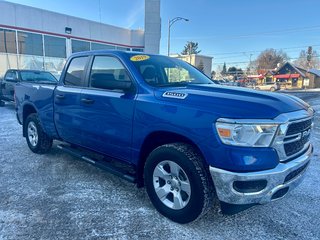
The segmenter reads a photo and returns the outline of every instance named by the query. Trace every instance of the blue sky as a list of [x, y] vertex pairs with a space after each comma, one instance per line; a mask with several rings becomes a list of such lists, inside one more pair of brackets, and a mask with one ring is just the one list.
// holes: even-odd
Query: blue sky
[[[293, 59], [298, 57], [300, 51], [311, 45], [320, 53], [320, 0], [213, 0], [161, 0], [162, 33], [160, 54], [167, 54], [167, 34], [168, 20], [178, 16], [189, 18], [189, 22], [178, 21], [172, 26], [171, 39], [171, 53], [181, 52], [185, 43], [189, 41], [198, 41], [201, 54], [213, 56], [214, 68], [226, 62], [228, 66], [246, 67], [251, 56], [253, 61], [261, 51], [267, 48], [283, 49]], [[109, 24], [136, 29], [144, 27], [144, 0], [100, 0], [101, 10], [101, 21]], [[10, 2], [23, 4], [97, 21], [100, 21], [99, 6], [99, 0], [14, 0]]]

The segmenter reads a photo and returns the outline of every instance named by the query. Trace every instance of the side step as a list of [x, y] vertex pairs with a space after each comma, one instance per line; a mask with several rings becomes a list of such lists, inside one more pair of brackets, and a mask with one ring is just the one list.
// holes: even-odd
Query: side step
[[135, 183], [136, 183], [136, 177], [124, 170], [118, 167], [114, 166], [110, 163], [104, 160], [99, 160], [85, 155], [82, 151], [63, 144], [60, 144], [56, 146], [63, 151], [86, 162], [109, 172], [130, 182]]

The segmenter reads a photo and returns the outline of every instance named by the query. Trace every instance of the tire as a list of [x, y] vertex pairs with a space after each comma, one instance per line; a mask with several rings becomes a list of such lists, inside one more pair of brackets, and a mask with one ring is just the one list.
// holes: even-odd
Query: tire
[[146, 189], [150, 199], [154, 206], [161, 214], [175, 222], [184, 224], [195, 220], [206, 214], [213, 204], [213, 185], [208, 168], [205, 164], [203, 159], [196, 149], [189, 144], [179, 143], [173, 143], [160, 146], [151, 152], [147, 159], [144, 170], [144, 178]]
[[256, 87], [255, 90], [260, 90], [260, 88], [258, 87]]
[[5, 106], [5, 102], [1, 100], [0, 101], [0, 107], [4, 107]]
[[274, 86], [273, 88], [272, 86], [270, 89], [271, 92], [274, 92], [275, 90]]
[[31, 114], [27, 117], [23, 126], [24, 126], [24, 130], [26, 134], [26, 137], [27, 143], [31, 151], [35, 153], [42, 154], [47, 152], [51, 149], [53, 140], [44, 132], [39, 120], [37, 114], [33, 113], [34, 114]]

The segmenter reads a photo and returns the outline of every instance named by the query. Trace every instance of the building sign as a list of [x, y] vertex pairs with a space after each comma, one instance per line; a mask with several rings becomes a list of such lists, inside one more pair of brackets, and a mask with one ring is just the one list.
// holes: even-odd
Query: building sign
[[308, 85], [309, 87], [309, 82], [310, 82], [309, 78], [305, 78], [303, 82], [303, 86], [307, 87]]

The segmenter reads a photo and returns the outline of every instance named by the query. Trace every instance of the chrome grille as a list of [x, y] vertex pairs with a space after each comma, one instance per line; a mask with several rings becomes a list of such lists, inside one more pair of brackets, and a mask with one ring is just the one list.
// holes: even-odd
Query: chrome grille
[[312, 108], [307, 109], [309, 110], [301, 110], [293, 112], [287, 113], [282, 114], [275, 118], [274, 120], [279, 122], [279, 127], [277, 133], [271, 146], [276, 150], [279, 157], [280, 162], [288, 162], [295, 159], [303, 154], [311, 147], [310, 140], [310, 134], [313, 123], [314, 112]]
[[286, 156], [289, 157], [293, 155], [298, 153], [304, 149], [306, 143], [308, 143], [310, 138], [310, 131], [312, 123], [312, 119], [311, 118], [309, 119], [291, 123], [288, 127], [284, 141], [284, 148]]
[[312, 119], [308, 119], [300, 122], [296, 122], [289, 125], [286, 135], [289, 136], [295, 134], [300, 133], [309, 129], [311, 129], [310, 128], [312, 124]]

